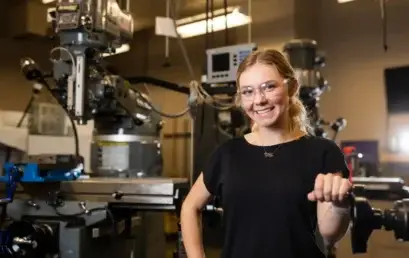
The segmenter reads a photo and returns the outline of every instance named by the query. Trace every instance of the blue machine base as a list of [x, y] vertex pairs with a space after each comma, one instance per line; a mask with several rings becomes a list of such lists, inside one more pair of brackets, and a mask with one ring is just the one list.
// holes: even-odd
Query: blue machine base
[[21, 176], [18, 180], [18, 182], [34, 183], [43, 182], [51, 182], [70, 181], [75, 180], [81, 175], [82, 171], [81, 169], [72, 169], [70, 170], [58, 168], [53, 169], [49, 169], [45, 171], [40, 169], [39, 165], [36, 163], [29, 163], [21, 164], [9, 163], [5, 163], [3, 167], [4, 171], [4, 175], [0, 177], [0, 182], [8, 183], [13, 172], [18, 167], [22, 172]]

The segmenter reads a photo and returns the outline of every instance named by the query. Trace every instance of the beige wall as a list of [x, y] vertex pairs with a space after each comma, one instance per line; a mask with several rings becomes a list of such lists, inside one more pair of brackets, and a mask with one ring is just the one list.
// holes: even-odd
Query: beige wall
[[379, 3], [372, 1], [358, 1], [341, 5], [333, 1], [322, 1], [320, 24], [321, 33], [319, 39], [320, 45], [326, 52], [328, 56], [328, 65], [324, 72], [333, 90], [322, 98], [322, 109], [327, 118], [334, 118], [341, 115], [348, 119], [348, 128], [340, 135], [341, 139], [355, 140], [364, 139], [376, 139], [381, 141], [383, 149], [387, 146], [387, 116], [383, 70], [387, 67], [409, 64], [409, 34], [405, 25], [407, 18], [408, 1], [398, 0], [388, 2], [387, 12], [388, 16], [388, 40], [389, 50], [385, 53], [383, 49], [381, 23], [379, 7]]

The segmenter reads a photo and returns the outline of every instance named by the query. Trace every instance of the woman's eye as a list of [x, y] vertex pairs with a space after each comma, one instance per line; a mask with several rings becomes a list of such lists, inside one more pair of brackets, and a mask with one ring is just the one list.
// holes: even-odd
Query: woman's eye
[[245, 95], [251, 95], [252, 93], [252, 91], [250, 90], [246, 90], [242, 91], [242, 94]]
[[271, 90], [275, 88], [275, 84], [269, 84], [265, 86], [266, 91], [267, 90]]

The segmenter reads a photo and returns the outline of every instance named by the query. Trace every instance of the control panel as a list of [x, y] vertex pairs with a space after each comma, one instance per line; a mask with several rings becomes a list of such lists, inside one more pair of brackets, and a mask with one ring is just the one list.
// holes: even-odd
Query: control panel
[[248, 43], [250, 44], [245, 44], [229, 46], [211, 49], [206, 50], [207, 58], [207, 74], [206, 83], [210, 84], [221, 83], [234, 82], [236, 79], [236, 75], [239, 64], [251, 53], [257, 49], [257, 45], [254, 43]]

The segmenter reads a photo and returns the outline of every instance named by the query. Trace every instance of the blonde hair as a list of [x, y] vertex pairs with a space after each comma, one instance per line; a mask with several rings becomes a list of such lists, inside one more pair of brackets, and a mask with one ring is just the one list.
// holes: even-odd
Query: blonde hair
[[[270, 49], [271, 50], [256, 51], [251, 54], [239, 65], [236, 80], [237, 88], [239, 88], [239, 80], [242, 73], [252, 66], [258, 63], [274, 67], [278, 70], [279, 74], [283, 77], [288, 88], [288, 93], [290, 97], [288, 114], [289, 116], [289, 125], [290, 131], [299, 130], [308, 133], [310, 126], [307, 112], [299, 97], [299, 88], [297, 80], [295, 78], [294, 70], [283, 54], [276, 50]], [[240, 94], [236, 94], [236, 103], [240, 103]], [[252, 125], [252, 131], [257, 130], [257, 124]]]

